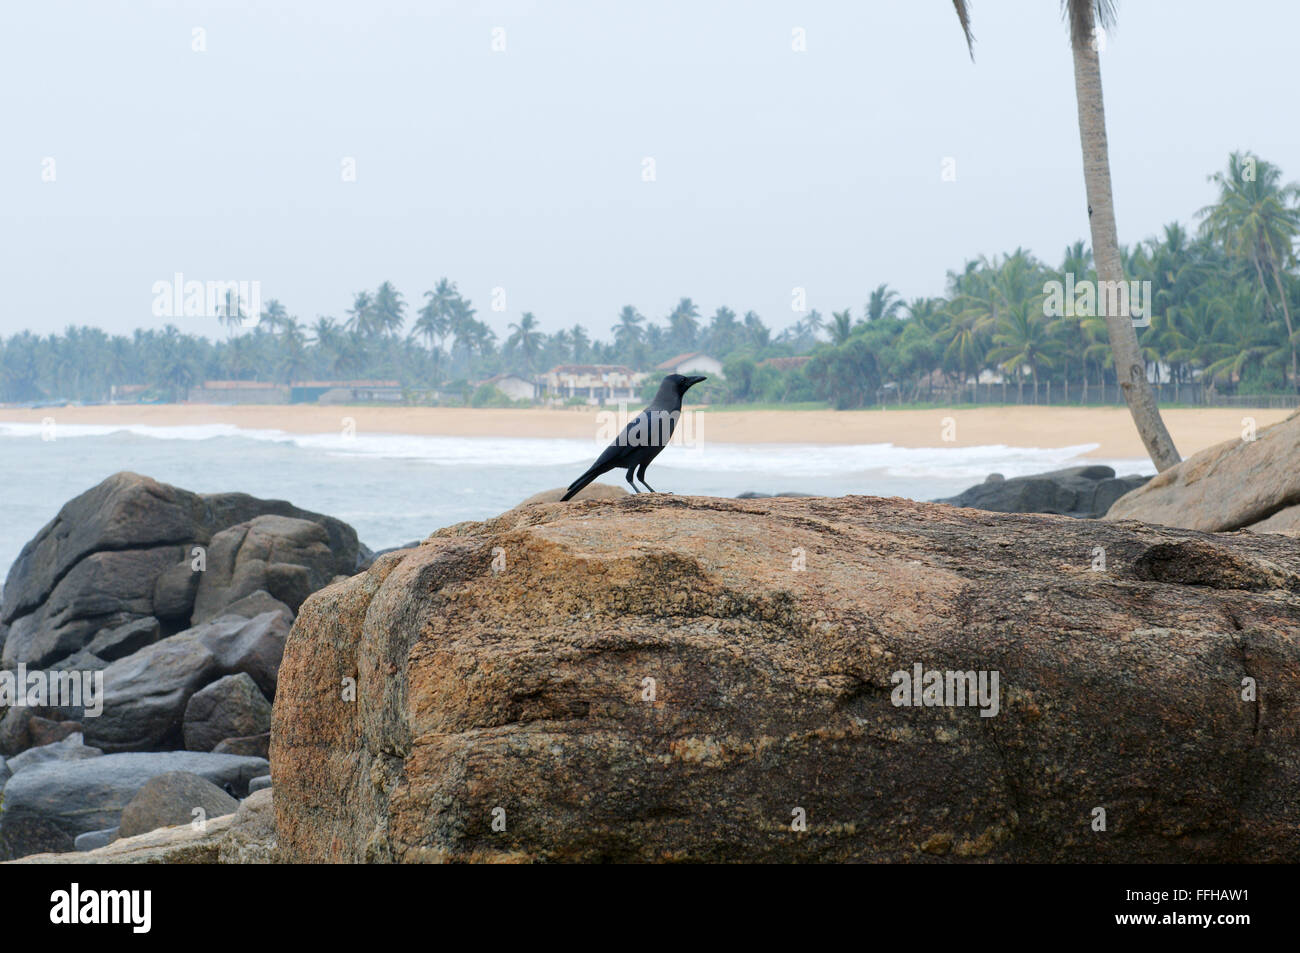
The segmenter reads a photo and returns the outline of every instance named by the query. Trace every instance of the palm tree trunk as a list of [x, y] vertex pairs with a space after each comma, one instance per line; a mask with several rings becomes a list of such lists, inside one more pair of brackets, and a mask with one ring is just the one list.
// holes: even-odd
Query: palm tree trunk
[[[1099, 282], [1120, 282], [1123, 278], [1110, 178], [1104, 108], [1098, 54], [1085, 40], [1073, 46], [1077, 106], [1095, 266]], [[1115, 364], [1117, 380], [1143, 442], [1158, 471], [1163, 471], [1180, 462], [1180, 457], [1160, 415], [1154, 393], [1146, 376], [1130, 314], [1109, 314], [1108, 295], [1098, 293], [1098, 306], [1103, 310]]]

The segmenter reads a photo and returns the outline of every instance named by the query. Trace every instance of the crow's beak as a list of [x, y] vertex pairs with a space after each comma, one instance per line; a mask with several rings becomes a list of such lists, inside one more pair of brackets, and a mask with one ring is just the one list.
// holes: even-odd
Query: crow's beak
[[694, 376], [686, 378], [687, 388], [707, 380], [707, 377], [703, 376]]

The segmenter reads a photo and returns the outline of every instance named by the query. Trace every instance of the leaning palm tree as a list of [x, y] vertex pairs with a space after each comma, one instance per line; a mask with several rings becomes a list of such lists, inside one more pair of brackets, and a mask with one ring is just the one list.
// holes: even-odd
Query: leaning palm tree
[[[1124, 277], [1114, 212], [1096, 31], [1098, 26], [1107, 27], [1114, 21], [1114, 0], [1062, 0], [1062, 10], [1069, 23], [1074, 66], [1076, 97], [1091, 236], [1097, 275], [1100, 282], [1121, 282]], [[1102, 309], [1110, 343], [1117, 380], [1141, 438], [1158, 471], [1164, 471], [1181, 460], [1160, 414], [1130, 315], [1111, 312], [1109, 295], [1099, 295], [1098, 306]], [[967, 0], [952, 1], [973, 59], [973, 41]]]

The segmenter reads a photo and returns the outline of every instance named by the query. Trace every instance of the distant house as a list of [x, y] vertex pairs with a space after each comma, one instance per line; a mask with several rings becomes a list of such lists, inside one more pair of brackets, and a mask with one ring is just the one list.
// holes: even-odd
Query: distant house
[[405, 397], [400, 381], [352, 380], [348, 381], [312, 381], [294, 382], [289, 389], [291, 403], [346, 404], [351, 403], [402, 403]]
[[481, 381], [480, 386], [484, 384], [492, 385], [512, 400], [534, 400], [536, 396], [537, 386], [533, 381], [515, 374], [503, 373]]
[[[137, 402], [149, 390], [151, 385], [145, 384], [130, 384], [126, 385], [110, 385], [110, 403], [129, 402]], [[193, 395], [194, 389], [190, 393]]]
[[564, 364], [555, 367], [537, 378], [540, 397], [552, 403], [560, 403], [575, 398], [583, 398], [588, 404], [602, 405], [608, 401], [635, 400], [639, 383], [647, 376], [623, 365], [579, 364]]
[[276, 383], [260, 381], [238, 380], [207, 380], [200, 385], [190, 389], [188, 397], [189, 402], [219, 404], [281, 404], [288, 403], [290, 399], [290, 388]]
[[725, 379], [722, 369], [722, 364], [717, 360], [701, 352], [693, 351], [678, 355], [656, 366], [656, 370], [664, 374], [703, 375], [720, 379]]

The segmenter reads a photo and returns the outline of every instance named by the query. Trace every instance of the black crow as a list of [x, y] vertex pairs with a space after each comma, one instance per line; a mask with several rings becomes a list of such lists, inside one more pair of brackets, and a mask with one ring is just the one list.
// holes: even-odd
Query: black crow
[[655, 492], [645, 481], [646, 468], [668, 443], [680, 416], [683, 396], [690, 387], [707, 379], [703, 376], [687, 376], [673, 374], [664, 378], [654, 399], [647, 408], [630, 421], [620, 434], [587, 471], [570, 485], [561, 501], [567, 501], [600, 475], [614, 469], [623, 468], [627, 470], [626, 480], [636, 493], [640, 492], [633, 479], [633, 473], [649, 491]]

